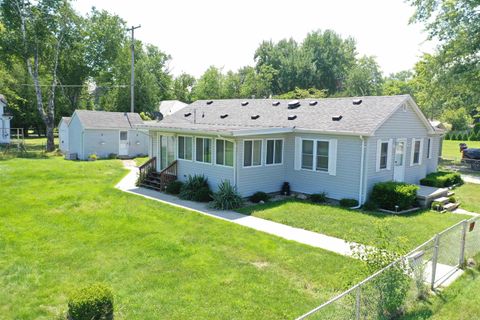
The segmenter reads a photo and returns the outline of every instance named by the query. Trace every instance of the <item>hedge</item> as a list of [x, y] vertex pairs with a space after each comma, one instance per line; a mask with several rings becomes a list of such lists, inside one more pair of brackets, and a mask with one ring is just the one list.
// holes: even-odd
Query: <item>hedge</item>
[[417, 191], [420, 188], [417, 186], [399, 182], [389, 181], [391, 182], [381, 182], [374, 185], [373, 190], [370, 196], [370, 201], [372, 201], [376, 204], [381, 208], [390, 210], [395, 211], [397, 205], [399, 211], [409, 209], [413, 207], [416, 203]]
[[439, 172], [430, 173], [424, 178], [420, 180], [420, 184], [426, 186], [436, 187], [441, 188], [450, 187], [457, 184], [462, 184], [463, 182], [459, 173], [454, 172], [450, 172], [438, 171]]
[[72, 292], [68, 300], [68, 318], [72, 320], [109, 320], [113, 319], [113, 295], [111, 289], [103, 284], [98, 283], [78, 289]]

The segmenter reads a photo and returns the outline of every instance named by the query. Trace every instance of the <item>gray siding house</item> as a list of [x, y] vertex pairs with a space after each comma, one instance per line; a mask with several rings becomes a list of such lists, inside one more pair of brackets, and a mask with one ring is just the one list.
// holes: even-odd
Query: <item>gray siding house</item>
[[197, 101], [159, 122], [147, 122], [136, 127], [148, 130], [150, 138], [149, 157], [156, 157], [156, 168], [160, 171], [176, 160], [178, 180], [185, 180], [189, 175], [202, 174], [207, 176], [213, 191], [222, 180], [229, 180], [244, 197], [258, 191], [279, 192], [284, 182], [289, 182], [292, 191], [310, 194], [324, 192], [332, 199], [352, 198], [364, 203], [374, 184], [381, 181], [393, 180], [416, 184], [429, 172], [436, 171], [442, 135], [433, 128], [409, 95], [395, 96], [314, 99], [290, 101], [269, 99]]
[[148, 133], [134, 127], [143, 123], [138, 113], [107, 112], [103, 111], [80, 110], [76, 110], [71, 117], [68, 127], [68, 158], [72, 158], [72, 154], [81, 160], [87, 160], [89, 155], [94, 154], [101, 158], [106, 158], [113, 154], [122, 157], [133, 157], [148, 154]]

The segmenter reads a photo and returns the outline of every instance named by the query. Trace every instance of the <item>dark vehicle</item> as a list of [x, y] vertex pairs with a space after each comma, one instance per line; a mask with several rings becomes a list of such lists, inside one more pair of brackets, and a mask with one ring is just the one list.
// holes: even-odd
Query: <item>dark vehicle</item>
[[472, 149], [468, 148], [467, 144], [465, 143], [460, 143], [460, 151], [462, 154], [462, 163], [470, 164], [472, 170], [480, 171], [480, 149], [476, 148], [472, 148]]

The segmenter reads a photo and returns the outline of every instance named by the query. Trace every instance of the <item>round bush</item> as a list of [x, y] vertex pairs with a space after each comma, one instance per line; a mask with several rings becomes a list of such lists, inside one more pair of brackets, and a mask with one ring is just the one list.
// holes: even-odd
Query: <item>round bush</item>
[[254, 203], [260, 203], [258, 202], [263, 201], [265, 202], [269, 200], [270, 198], [270, 197], [267, 193], [259, 191], [259, 192], [254, 193], [251, 197], [250, 195], [250, 201]]
[[356, 199], [352, 199], [344, 198], [345, 199], [341, 199], [339, 203], [341, 207], [350, 208], [358, 206], [358, 201]]
[[178, 195], [180, 192], [183, 185], [183, 182], [176, 180], [177, 181], [173, 181], [168, 184], [165, 190], [165, 192], [169, 194]]
[[112, 292], [110, 288], [103, 284], [97, 283], [95, 284], [78, 289], [72, 292], [68, 300], [68, 315], [70, 320], [109, 320], [113, 319], [113, 303], [114, 301]]
[[325, 203], [327, 200], [326, 193], [322, 192], [324, 193], [315, 194], [311, 194], [309, 197], [310, 201], [316, 203]]
[[374, 185], [370, 198], [370, 200], [374, 202], [381, 208], [391, 210], [396, 210], [396, 206], [398, 206], [398, 210], [404, 210], [412, 208], [415, 205], [416, 201], [418, 186], [398, 182], [391, 181], [387, 182], [381, 182]]

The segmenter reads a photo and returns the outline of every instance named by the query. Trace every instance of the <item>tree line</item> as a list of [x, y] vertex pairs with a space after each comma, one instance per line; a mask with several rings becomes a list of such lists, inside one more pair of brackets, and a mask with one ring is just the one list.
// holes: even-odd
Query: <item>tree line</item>
[[[212, 65], [198, 78], [185, 73], [174, 78], [169, 69], [170, 56], [156, 46], [135, 40], [135, 111], [148, 114], [156, 111], [161, 100], [177, 99], [188, 103], [198, 99], [243, 98], [264, 98], [275, 96], [289, 99], [294, 98], [411, 94], [429, 118], [441, 119], [452, 124], [455, 130], [463, 130], [472, 122], [479, 106], [480, 96], [480, 53], [480, 14], [471, 0], [409, 0], [417, 10], [411, 21], [424, 23], [430, 38], [440, 41], [435, 54], [424, 54], [412, 69], [385, 76], [373, 56], [358, 56], [355, 40], [351, 37], [343, 38], [333, 30], [313, 30], [300, 42], [290, 39], [262, 42], [253, 53], [254, 66], [245, 66], [235, 71], [226, 71]], [[53, 148], [53, 128], [61, 116], [69, 115], [76, 109], [87, 109], [117, 111], [128, 111], [130, 98], [130, 44], [126, 23], [121, 17], [94, 8], [85, 16], [78, 15], [67, 0], [2, 0], [0, 4], [0, 92], [6, 95], [14, 115], [13, 126], [27, 128], [44, 128], [49, 141], [48, 149]]]

